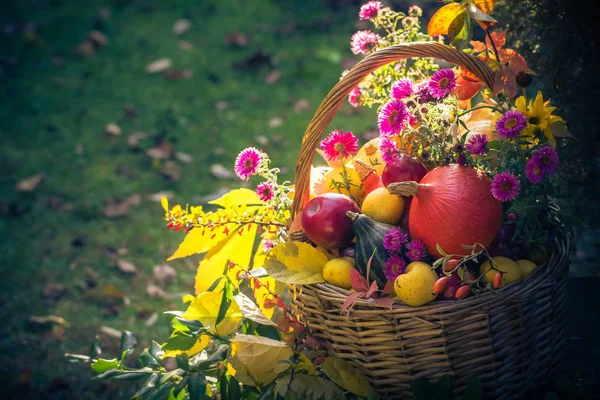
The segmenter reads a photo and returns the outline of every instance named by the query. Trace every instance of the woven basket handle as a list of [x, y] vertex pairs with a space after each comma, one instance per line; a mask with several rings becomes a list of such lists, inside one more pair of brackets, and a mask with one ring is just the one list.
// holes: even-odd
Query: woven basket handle
[[333, 88], [319, 106], [308, 127], [303, 137], [300, 152], [297, 159], [295, 177], [295, 195], [291, 213], [295, 215], [302, 209], [309, 199], [310, 172], [314, 154], [324, 132], [334, 117], [351, 90], [357, 86], [366, 76], [376, 69], [392, 62], [413, 57], [425, 58], [430, 57], [439, 58], [466, 69], [475, 75], [490, 88], [493, 88], [494, 72], [480, 59], [440, 43], [428, 42], [419, 43], [401, 44], [387, 47], [369, 55], [355, 65]]

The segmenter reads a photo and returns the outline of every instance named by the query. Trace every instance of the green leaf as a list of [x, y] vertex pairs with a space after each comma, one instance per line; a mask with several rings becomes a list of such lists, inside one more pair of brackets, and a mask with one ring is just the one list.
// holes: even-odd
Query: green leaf
[[444, 252], [439, 243], [436, 243], [436, 249], [440, 255], [445, 256], [446, 256], [448, 255]]
[[101, 358], [91, 364], [91, 368], [98, 374], [104, 373], [104, 372], [118, 368], [119, 364], [119, 362], [116, 358], [108, 360], [107, 359], [103, 359]]
[[430, 400], [434, 398], [433, 391], [433, 386], [428, 380], [424, 378], [420, 378], [412, 381], [411, 386], [412, 391], [414, 400]]
[[439, 379], [435, 385], [436, 388], [435, 391], [438, 400], [446, 400], [450, 399], [452, 383], [452, 379], [451, 375], [447, 374], [439, 378]]
[[184, 400], [186, 395], [186, 390], [184, 389], [177, 390], [176, 388], [172, 388], [169, 394], [168, 400]]
[[164, 385], [159, 388], [155, 391], [150, 394], [145, 400], [164, 400], [168, 399], [169, 392], [171, 388], [171, 385]]
[[203, 326], [201, 322], [197, 320], [189, 320], [182, 317], [175, 317], [176, 321], [187, 328], [181, 331], [188, 332], [196, 332], [203, 328]]
[[452, 22], [448, 30], [448, 38], [452, 45], [459, 50], [463, 50], [469, 43], [472, 38], [473, 32], [473, 26], [471, 22], [470, 18], [467, 13], [460, 13]]
[[189, 367], [189, 358], [188, 354], [184, 353], [179, 355], [178, 355], [174, 358], [176, 358], [176, 362], [179, 368], [183, 369], [184, 371], [188, 371]]
[[133, 335], [133, 333], [129, 331], [123, 331], [122, 335], [121, 336], [121, 342], [120, 347], [121, 361], [125, 358], [129, 351], [133, 349], [136, 345], [137, 341]]
[[233, 376], [229, 376], [229, 385], [228, 389], [229, 393], [229, 398], [234, 399], [240, 399], [242, 398], [241, 394], [240, 385], [238, 381]]
[[333, 399], [343, 393], [339, 387], [331, 381], [324, 378], [313, 375], [295, 374], [290, 385], [290, 373], [279, 378], [275, 382], [275, 388], [278, 394], [285, 398], [312, 399]]
[[208, 358], [202, 359], [198, 356], [194, 356], [190, 362], [190, 365], [200, 370], [202, 370], [210, 367], [217, 362], [222, 361], [226, 358], [229, 346], [225, 345], [220, 345]]
[[233, 299], [233, 290], [231, 282], [228, 280], [226, 280], [223, 289], [223, 293], [219, 309], [216, 320], [215, 325], [218, 325], [224, 319]]
[[200, 372], [191, 375], [188, 382], [188, 391], [190, 396], [190, 400], [201, 400], [204, 398], [206, 391], [206, 379], [204, 374]]
[[132, 396], [132, 400], [133, 399], [143, 396], [149, 392], [156, 387], [156, 384], [159, 378], [158, 374], [152, 374], [146, 381], [142, 387]]
[[143, 366], [159, 366], [159, 362], [164, 352], [161, 347], [156, 341], [152, 341], [150, 348], [145, 349], [140, 355], [138, 359]]
[[217, 287], [221, 280], [225, 278], [225, 276], [220, 276], [212, 283], [206, 291], [207, 291], [211, 292], [215, 290], [216, 286]]
[[481, 400], [482, 390], [481, 379], [478, 377], [471, 377], [468, 381], [466, 390], [461, 399], [462, 400]]
[[227, 376], [228, 375], [224, 374], [219, 378], [218, 385], [222, 399], [229, 399], [228, 390], [228, 381]]
[[[113, 377], [115, 380], [124, 381], [134, 381], [138, 380], [142, 378], [148, 377], [148, 373], [131, 371], [133, 372], [129, 372], [121, 373]], [[153, 371], [150, 369], [146, 370], [149, 371]]]
[[100, 340], [98, 336], [97, 335], [92, 343], [90, 350], [90, 357], [91, 359], [95, 359], [101, 355], [102, 353]]
[[163, 344], [162, 349], [166, 351], [169, 350], [188, 350], [193, 347], [197, 340], [197, 337], [187, 335], [182, 332], [175, 331], [165, 344]]

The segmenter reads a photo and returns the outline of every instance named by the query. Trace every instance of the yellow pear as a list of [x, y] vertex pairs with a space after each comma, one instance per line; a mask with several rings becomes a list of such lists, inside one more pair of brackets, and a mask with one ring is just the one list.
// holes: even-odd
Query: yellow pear
[[404, 201], [402, 197], [391, 193], [384, 187], [380, 187], [370, 192], [365, 198], [361, 207], [361, 213], [370, 217], [375, 221], [393, 225], [398, 225], [402, 218], [404, 211]]
[[323, 268], [323, 278], [329, 283], [335, 286], [345, 289], [351, 289], [351, 280], [350, 282], [351, 271], [354, 266], [354, 259], [347, 257], [342, 257], [340, 258], [334, 258], [327, 262]]
[[[518, 280], [522, 278], [522, 273], [520, 268], [517, 263], [510, 259], [505, 257], [498, 256], [492, 258], [497, 269], [502, 272], [502, 286]], [[489, 259], [482, 264], [479, 271], [483, 278], [487, 282], [493, 282], [494, 278], [498, 271], [492, 269]]]
[[534, 262], [524, 259], [519, 260], [515, 261], [519, 267], [521, 271], [523, 279], [524, 278], [526, 278], [533, 273], [533, 272], [537, 266]]
[[394, 283], [394, 290], [399, 299], [411, 306], [421, 306], [434, 300], [436, 296], [433, 292], [433, 285], [439, 278], [437, 274], [430, 265], [423, 262], [411, 262], [406, 268], [405, 272], [397, 277]]

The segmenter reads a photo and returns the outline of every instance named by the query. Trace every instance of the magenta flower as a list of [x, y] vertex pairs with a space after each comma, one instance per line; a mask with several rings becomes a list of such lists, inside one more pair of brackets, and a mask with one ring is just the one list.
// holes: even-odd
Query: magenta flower
[[357, 108], [361, 106], [362, 105], [361, 100], [361, 93], [360, 89], [356, 88], [355, 88], [349, 93], [348, 100], [349, 102], [352, 107]]
[[360, 20], [367, 20], [378, 15], [379, 11], [383, 6], [381, 2], [377, 1], [369, 1], [369, 2], [361, 6], [359, 13], [359, 16]]
[[390, 254], [397, 252], [397, 253], [401, 252], [404, 244], [408, 240], [408, 235], [404, 232], [398, 227], [394, 228], [391, 228], [386, 235], [384, 235], [383, 243], [384, 247]]
[[399, 160], [399, 156], [397, 147], [395, 142], [391, 139], [387, 138], [382, 138], [380, 145], [380, 149], [382, 156], [383, 161], [387, 164], [393, 164]]
[[262, 243], [262, 249], [265, 254], [267, 254], [271, 249], [275, 247], [276, 244], [277, 243], [272, 240], [268, 239], [264, 239]]
[[358, 138], [353, 135], [352, 132], [345, 132], [342, 130], [333, 130], [330, 135], [321, 142], [321, 147], [325, 154], [325, 158], [329, 161], [342, 158], [348, 158], [352, 154], [356, 153], [358, 149]]
[[406, 261], [401, 257], [397, 255], [391, 255], [388, 259], [384, 265], [384, 274], [388, 280], [394, 280], [401, 274], [405, 272], [406, 266]]
[[410, 96], [414, 94], [414, 89], [412, 81], [409, 79], [400, 79], [393, 84], [391, 90], [391, 96], [396, 99], [400, 100]]
[[351, 49], [354, 54], [365, 54], [373, 48], [377, 44], [380, 39], [380, 36], [368, 30], [363, 30], [361, 31], [357, 31], [351, 38]]
[[414, 91], [417, 95], [419, 99], [419, 100], [422, 104], [425, 103], [430, 102], [434, 100], [430, 87], [430, 80], [424, 80], [415, 85]]
[[465, 146], [466, 150], [475, 155], [480, 156], [485, 155], [487, 151], [488, 139], [487, 135], [481, 134], [474, 134], [469, 140]]
[[404, 127], [409, 117], [409, 114], [405, 104], [399, 100], [391, 100], [382, 107], [378, 116], [378, 125], [382, 136], [387, 136], [399, 134]]
[[240, 152], [236, 159], [234, 168], [237, 176], [241, 179], [247, 181], [249, 177], [257, 173], [259, 168], [261, 164], [262, 154], [259, 150], [253, 147], [248, 147]]
[[532, 157], [527, 163], [525, 169], [525, 173], [526, 177], [531, 183], [536, 184], [540, 184], [543, 179], [545, 175], [542, 170], [539, 159]]
[[456, 80], [454, 72], [452, 69], [441, 69], [434, 73], [430, 80], [429, 85], [429, 89], [432, 96], [436, 99], [442, 99], [448, 96], [456, 86]]
[[264, 202], [268, 202], [269, 201], [273, 198], [274, 194], [274, 189], [271, 183], [264, 182], [260, 184], [256, 187], [256, 192], [260, 200]]
[[497, 134], [506, 139], [512, 139], [518, 137], [521, 131], [526, 127], [527, 123], [527, 119], [520, 111], [516, 110], [510, 110], [503, 115], [495, 124]]
[[491, 192], [494, 197], [498, 200], [504, 202], [511, 201], [515, 199], [518, 195], [520, 190], [520, 180], [511, 172], [506, 171], [497, 174], [493, 179], [491, 185]]
[[538, 159], [539, 166], [541, 170], [544, 175], [548, 175], [554, 173], [559, 163], [559, 158], [557, 153], [552, 147], [548, 146], [542, 146], [533, 154], [532, 158]]
[[412, 261], [420, 261], [425, 258], [427, 254], [426, 250], [425, 245], [422, 241], [418, 240], [412, 240], [406, 247], [406, 251], [405, 255]]

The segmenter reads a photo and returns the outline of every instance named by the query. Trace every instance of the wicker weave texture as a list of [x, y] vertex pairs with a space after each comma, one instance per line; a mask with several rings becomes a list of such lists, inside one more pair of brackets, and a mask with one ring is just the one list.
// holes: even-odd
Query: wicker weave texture
[[420, 307], [411, 307], [397, 301], [391, 310], [366, 300], [359, 300], [348, 316], [341, 313], [342, 304], [350, 292], [327, 284], [303, 286], [292, 304], [308, 325], [315, 337], [325, 343], [329, 355], [344, 359], [356, 367], [371, 383], [380, 396], [391, 399], [412, 399], [411, 381], [423, 377], [434, 381], [447, 373], [453, 375], [454, 393], [458, 395], [464, 392], [471, 377], [480, 377], [486, 397], [503, 400], [519, 398], [529, 390], [544, 384], [558, 363], [565, 333], [563, 324], [565, 293], [565, 281], [569, 263], [569, 240], [557, 243], [557, 250], [545, 265], [537, 268], [530, 277], [501, 289], [454, 301], [436, 301]]

